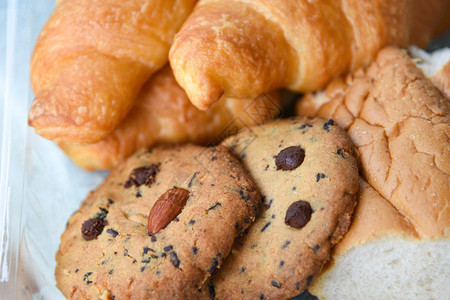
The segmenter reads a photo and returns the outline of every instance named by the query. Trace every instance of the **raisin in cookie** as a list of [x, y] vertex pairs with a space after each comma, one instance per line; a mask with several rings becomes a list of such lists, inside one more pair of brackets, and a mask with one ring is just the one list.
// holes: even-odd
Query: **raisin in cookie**
[[253, 177], [264, 199], [260, 215], [242, 238], [238, 238], [231, 253], [221, 269], [217, 271], [203, 288], [202, 292], [215, 299], [258, 299], [287, 298], [297, 295], [310, 285], [330, 256], [330, 250], [340, 239], [347, 230], [355, 204], [355, 195], [358, 189], [358, 171], [356, 161], [353, 155], [353, 146], [345, 132], [331, 120], [299, 118], [276, 121], [262, 126], [249, 128], [224, 142], [242, 161]]
[[70, 219], [61, 239], [60, 248], [56, 256], [57, 264], [55, 273], [58, 287], [66, 297], [74, 299], [106, 299], [191, 298], [206, 279], [222, 262], [229, 253], [235, 238], [250, 225], [258, 211], [261, 198], [253, 182], [238, 160], [223, 146], [209, 148], [188, 145], [180, 147], [158, 148], [134, 155], [114, 169], [102, 185], [96, 191], [91, 192], [80, 208]]

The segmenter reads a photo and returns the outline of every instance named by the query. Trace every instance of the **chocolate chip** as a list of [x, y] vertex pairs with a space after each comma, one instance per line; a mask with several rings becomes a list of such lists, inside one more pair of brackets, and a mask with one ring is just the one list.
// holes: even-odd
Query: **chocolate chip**
[[89, 277], [91, 276], [92, 272], [88, 272], [84, 275], [83, 280], [84, 281], [88, 282], [86, 283], [88, 284], [93, 282], [91, 281], [89, 281]]
[[264, 294], [260, 294], [259, 300], [260, 299], [261, 300], [265, 300], [265, 295]]
[[207, 283], [208, 290], [210, 298], [210, 299], [214, 299], [215, 297], [215, 289], [213, 284], [209, 283]]
[[112, 204], [115, 202], [111, 199], [108, 199], [108, 204]]
[[307, 201], [300, 200], [291, 204], [286, 212], [285, 221], [286, 225], [288, 225], [294, 228], [300, 229], [304, 227], [309, 221], [311, 217], [312, 211], [311, 205]]
[[156, 242], [157, 240], [156, 236], [151, 236], [151, 242]]
[[243, 265], [240, 270], [241, 273], [245, 272], [246, 269]]
[[78, 269], [79, 268], [75, 269], [75, 273], [76, 273], [80, 270]]
[[191, 219], [188, 224], [191, 225], [195, 224], [195, 220]]
[[214, 155], [211, 159], [211, 161], [216, 161], [217, 159], [216, 155], [215, 157]]
[[188, 182], [188, 187], [192, 187], [194, 181], [197, 176], [198, 176], [199, 172], [195, 172], [192, 177], [189, 183]]
[[263, 227], [262, 227], [260, 231], [263, 232], [270, 226], [271, 222], [266, 223]]
[[153, 249], [148, 247], [144, 247], [143, 250], [143, 255], [146, 255], [149, 251], [154, 252], [156, 251]]
[[214, 205], [207, 209], [209, 210], [213, 210], [222, 205], [219, 203], [215, 203]]
[[171, 245], [167, 246], [165, 246], [164, 249], [164, 251], [167, 251], [165, 252], [173, 250], [173, 246]]
[[271, 285], [275, 287], [280, 288], [280, 284], [276, 281], [272, 280], [271, 283]]
[[243, 190], [239, 190], [239, 194], [244, 201], [248, 201], [250, 200], [250, 196], [246, 195], [245, 195]]
[[108, 213], [108, 210], [104, 208], [100, 208], [100, 212], [98, 214], [97, 212], [96, 218], [102, 220], [104, 220], [106, 217]]
[[306, 124], [304, 124], [298, 127], [297, 129], [305, 129], [307, 127], [313, 127], [313, 125], [308, 123]]
[[331, 119], [329, 119], [323, 126], [324, 129], [328, 132], [329, 132], [329, 126], [333, 126], [334, 125], [334, 121]]
[[338, 155], [345, 159], [346, 158], [343, 153], [342, 149], [338, 149], [337, 152]]
[[124, 186], [125, 188], [129, 188], [134, 185], [134, 186], [138, 187], [142, 185], [151, 186], [152, 182], [153, 184], [156, 175], [158, 171], [159, 173], [159, 168], [160, 164], [152, 164], [149, 166], [145, 166], [133, 169], [130, 175], [128, 180], [125, 182]]
[[297, 146], [292, 146], [284, 149], [280, 151], [278, 155], [276, 156], [275, 163], [277, 167], [277, 171], [281, 169], [285, 171], [289, 170], [293, 170], [300, 166], [304, 160], [305, 156], [305, 152], [301, 147]]
[[271, 199], [266, 203], [264, 203], [264, 207], [265, 209], [269, 209], [271, 206], [273, 202], [273, 199]]
[[89, 241], [97, 238], [102, 232], [104, 227], [105, 227], [106, 223], [105, 221], [97, 218], [93, 218], [95, 219], [90, 219], [86, 221], [82, 224], [81, 233], [82, 231], [82, 236], [84, 240]]
[[310, 286], [312, 282], [313, 278], [313, 275], [311, 275], [307, 277], [307, 285]]
[[320, 248], [320, 247], [321, 246], [317, 245], [312, 249], [315, 254]]
[[297, 282], [296, 285], [296, 290], [299, 290], [300, 288], [300, 282]]
[[180, 261], [177, 256], [176, 252], [172, 251], [171, 253], [170, 251], [170, 257], [173, 265], [178, 268], [180, 264]]
[[325, 174], [321, 173], [317, 173], [316, 178], [316, 182], [320, 182], [318, 181], [322, 178], [324, 178], [327, 176]]
[[114, 238], [118, 236], [116, 235], [120, 234], [115, 230], [111, 228], [112, 229], [107, 229], [106, 232], [112, 235]]
[[110, 274], [108, 275], [112, 275], [114, 271], [112, 268], [108, 273]]
[[283, 267], [284, 263], [283, 259], [281, 262], [280, 260], [279, 267], [279, 268]]
[[207, 271], [208, 273], [212, 273], [217, 267], [219, 263], [219, 262], [217, 258], [213, 258], [213, 261], [210, 267]]
[[291, 243], [290, 241], [286, 241], [282, 246], [281, 248], [284, 249]]
[[145, 271], [145, 266], [141, 267], [140, 271], [143, 272]]
[[193, 247], [191, 250], [191, 252], [193, 255], [197, 255], [198, 251], [198, 248], [197, 247]]
[[137, 192], [136, 195], [137, 198], [142, 197], [142, 196], [141, 192]]

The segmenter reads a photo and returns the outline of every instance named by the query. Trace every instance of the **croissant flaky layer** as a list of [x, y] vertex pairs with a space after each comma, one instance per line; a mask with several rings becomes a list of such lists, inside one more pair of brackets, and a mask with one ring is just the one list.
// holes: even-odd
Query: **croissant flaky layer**
[[444, 0], [401, 0], [397, 1], [381, 0], [306, 1], [290, 0], [262, 0], [248, 1], [200, 0], [196, 7], [177, 34], [170, 51], [170, 62], [177, 80], [186, 91], [192, 103], [201, 109], [205, 109], [224, 94], [238, 98], [253, 97], [267, 91], [283, 87], [302, 92], [319, 89], [334, 76], [369, 63], [383, 46], [390, 44], [405, 46], [409, 44], [426, 45], [445, 14], [445, 10], [449, 3]]
[[103, 169], [110, 169], [123, 159], [134, 153], [139, 148], [152, 146], [156, 144], [192, 142], [203, 144], [215, 143], [230, 135], [235, 134], [238, 129], [260, 123], [277, 116], [280, 112], [280, 98], [277, 92], [262, 95], [254, 100], [230, 99], [224, 99], [213, 105], [206, 111], [201, 111], [192, 105], [184, 92], [174, 79], [171, 69], [167, 66], [152, 77], [144, 86], [130, 112], [119, 126], [103, 139], [96, 143], [87, 145], [72, 145], [65, 143], [58, 144], [73, 161], [81, 167], [88, 170]]
[[197, 0], [142, 0], [124, 1], [110, 0], [100, 1], [66, 0], [61, 1], [43, 29], [36, 44], [31, 63], [31, 79], [35, 97], [29, 116], [29, 123], [43, 137], [57, 141], [73, 143], [89, 143], [98, 141], [114, 129], [122, 120], [131, 108], [140, 89], [152, 74], [166, 63], [169, 49], [174, 35], [193, 8]]
[[326, 91], [307, 94], [297, 106], [297, 114], [327, 118], [332, 118], [347, 131], [358, 151], [363, 175], [369, 184], [386, 199], [403, 215], [407, 217], [421, 238], [448, 238], [450, 234], [450, 208], [449, 204], [450, 186], [450, 101], [430, 82], [403, 51], [389, 47], [382, 50], [375, 61], [365, 70], [359, 70], [345, 78], [336, 78], [327, 87]]

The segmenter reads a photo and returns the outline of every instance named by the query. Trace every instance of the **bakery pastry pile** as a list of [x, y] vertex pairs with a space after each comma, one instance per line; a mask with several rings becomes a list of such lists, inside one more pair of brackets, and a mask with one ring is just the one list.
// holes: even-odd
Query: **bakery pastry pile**
[[[450, 97], [450, 64], [426, 76], [402, 48], [414, 44], [424, 48], [434, 34], [448, 28], [450, 5], [446, 0], [358, 1], [275, 1], [173, 0], [99, 1], [61, 0], [37, 40], [31, 63], [34, 98], [28, 121], [42, 137], [52, 140], [78, 165], [87, 170], [112, 170], [103, 184], [83, 201], [79, 210], [70, 219], [61, 240], [55, 275], [58, 288], [71, 299], [287, 299], [308, 289], [322, 299], [415, 298], [443, 299], [450, 294], [450, 255]], [[297, 117], [269, 121], [280, 116], [291, 115], [278, 90], [282, 88], [306, 93], [297, 103]]]

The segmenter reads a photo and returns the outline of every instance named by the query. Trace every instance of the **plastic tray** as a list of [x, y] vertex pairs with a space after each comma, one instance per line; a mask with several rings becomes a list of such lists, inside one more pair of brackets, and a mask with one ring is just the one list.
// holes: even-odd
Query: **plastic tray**
[[59, 245], [59, 238], [69, 217], [79, 206], [80, 201], [103, 180], [105, 173], [86, 173], [74, 166], [64, 155], [55, 144], [38, 137], [31, 128], [27, 126], [27, 113], [33, 99], [29, 77], [29, 69], [30, 57], [39, 32], [53, 10], [55, 5], [54, 0], [16, 0], [8, 1], [2, 0], [0, 4], [0, 105], [1, 158], [0, 199], [0, 299], [65, 299], [56, 287], [53, 272], [56, 263], [54, 257]]

